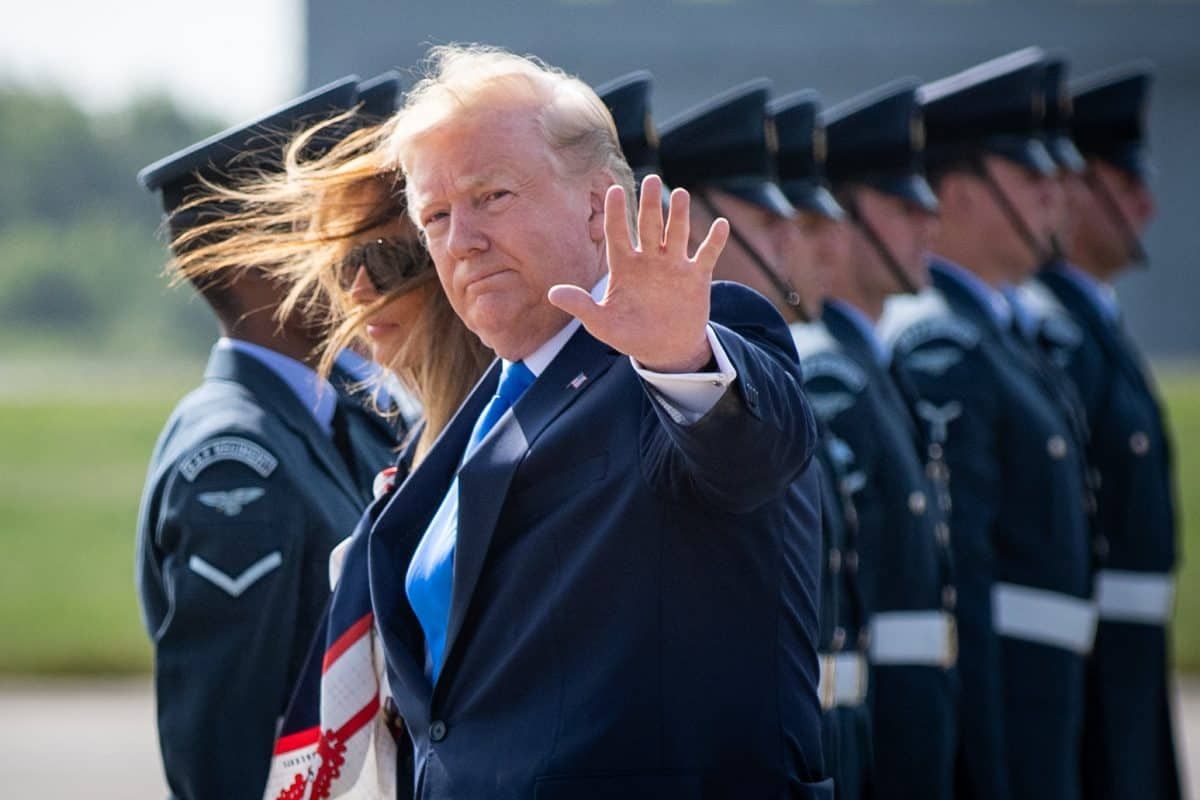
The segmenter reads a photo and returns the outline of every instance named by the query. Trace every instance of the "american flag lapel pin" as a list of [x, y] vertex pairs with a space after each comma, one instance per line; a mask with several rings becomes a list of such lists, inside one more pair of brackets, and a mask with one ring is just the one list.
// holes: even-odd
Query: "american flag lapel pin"
[[585, 373], [581, 372], [569, 382], [568, 387], [573, 390], [577, 390], [585, 384], [588, 379]]

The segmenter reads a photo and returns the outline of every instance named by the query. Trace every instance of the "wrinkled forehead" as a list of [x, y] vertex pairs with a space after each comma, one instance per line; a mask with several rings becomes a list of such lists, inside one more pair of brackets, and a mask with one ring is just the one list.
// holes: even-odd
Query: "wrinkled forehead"
[[553, 167], [552, 149], [543, 133], [536, 108], [489, 108], [446, 118], [409, 139], [400, 161], [406, 176], [410, 202], [417, 204], [432, 194], [468, 188], [498, 173], [533, 174]]

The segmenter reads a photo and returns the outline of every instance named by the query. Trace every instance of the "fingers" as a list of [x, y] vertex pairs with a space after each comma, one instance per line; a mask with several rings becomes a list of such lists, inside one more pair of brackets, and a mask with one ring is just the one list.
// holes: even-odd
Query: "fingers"
[[668, 253], [680, 253], [686, 257], [686, 250], [690, 233], [690, 194], [682, 188], [677, 188], [670, 194], [670, 204], [669, 213], [664, 240], [664, 247]]
[[642, 183], [638, 216], [638, 243], [642, 252], [654, 252], [661, 248], [663, 241], [662, 188], [662, 180], [658, 175], [650, 174], [645, 177]]
[[586, 326], [594, 317], [600, 307], [592, 298], [589, 292], [577, 286], [566, 284], [553, 285], [549, 290], [547, 297], [552, 304], [578, 319]]
[[730, 223], [723, 217], [719, 217], [712, 224], [705, 239], [698, 247], [694, 259], [697, 264], [710, 272], [714, 269], [715, 265], [729, 238], [730, 230]]
[[627, 213], [626, 199], [624, 189], [618, 185], [614, 184], [608, 188], [604, 201], [604, 210], [605, 214], [604, 227], [610, 266], [613, 261], [612, 255], [623, 255], [632, 251], [632, 245]]

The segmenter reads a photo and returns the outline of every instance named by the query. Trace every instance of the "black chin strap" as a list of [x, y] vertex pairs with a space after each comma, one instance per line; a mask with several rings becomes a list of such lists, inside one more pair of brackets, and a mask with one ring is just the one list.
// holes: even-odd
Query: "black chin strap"
[[[1045, 264], [1053, 254], [1046, 251], [1017, 211], [1010, 199], [995, 180], [981, 157], [976, 163], [977, 175], [988, 188], [993, 197], [994, 201], [1029, 248], [1035, 259], [1037, 265]], [[1058, 246], [1052, 244], [1052, 250]]]
[[1105, 209], [1111, 220], [1124, 235], [1126, 239], [1130, 259], [1136, 264], [1143, 267], [1149, 267], [1148, 255], [1139, 237], [1128, 219], [1121, 210], [1115, 198], [1094, 170], [1090, 168], [1085, 171], [1083, 176], [1086, 184]]
[[842, 205], [851, 221], [855, 224], [883, 262], [886, 268], [905, 294], [917, 294], [920, 290], [907, 275], [892, 252], [882, 240], [872, 225], [861, 215], [856, 198], [848, 197]]
[[[734, 225], [730, 224], [730, 235], [732, 240], [738, 244], [773, 286], [788, 307], [801, 322], [807, 323], [812, 321], [804, 308], [801, 295], [781, 276], [774, 270], [760, 254], [738, 231]], [[715, 207], [707, 190], [700, 190], [695, 196], [699, 203], [714, 220], [721, 216]]]

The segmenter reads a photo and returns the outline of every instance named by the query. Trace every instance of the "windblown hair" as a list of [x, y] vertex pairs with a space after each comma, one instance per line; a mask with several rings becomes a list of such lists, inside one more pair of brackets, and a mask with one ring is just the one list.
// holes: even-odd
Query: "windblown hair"
[[496, 47], [474, 44], [452, 44], [432, 48], [425, 62], [425, 76], [407, 94], [405, 104], [391, 120], [387, 146], [391, 162], [406, 172], [411, 166], [409, 159], [414, 141], [463, 115], [473, 115], [482, 110], [528, 109], [536, 118], [561, 175], [570, 178], [584, 176], [598, 169], [606, 171], [615, 183], [623, 187], [633, 210], [635, 194], [634, 176], [622, 152], [615, 124], [605, 104], [586, 83], [532, 56], [520, 56]]
[[182, 208], [213, 204], [230, 210], [215, 220], [180, 233], [172, 244], [175, 256], [169, 267], [177, 280], [216, 282], [228, 274], [233, 279], [244, 270], [255, 270], [278, 282], [285, 295], [277, 313], [280, 321], [300, 315], [322, 327], [318, 372], [328, 378], [338, 354], [345, 348], [364, 346], [365, 320], [401, 295], [419, 291], [425, 299], [409, 336], [390, 362], [383, 365], [422, 403], [424, 423], [416, 449], [416, 459], [423, 458], [492, 359], [492, 355], [455, 314], [439, 284], [432, 262], [413, 231], [413, 256], [423, 260], [423, 266], [368, 307], [358, 306], [342, 279], [342, 260], [372, 231], [407, 217], [402, 177], [387, 165], [384, 144], [390, 141], [390, 122], [353, 131], [323, 154], [308, 156], [318, 138], [353, 121], [352, 111], [302, 131], [287, 147], [283, 172], [261, 172], [222, 185], [208, 181], [205, 191]]

